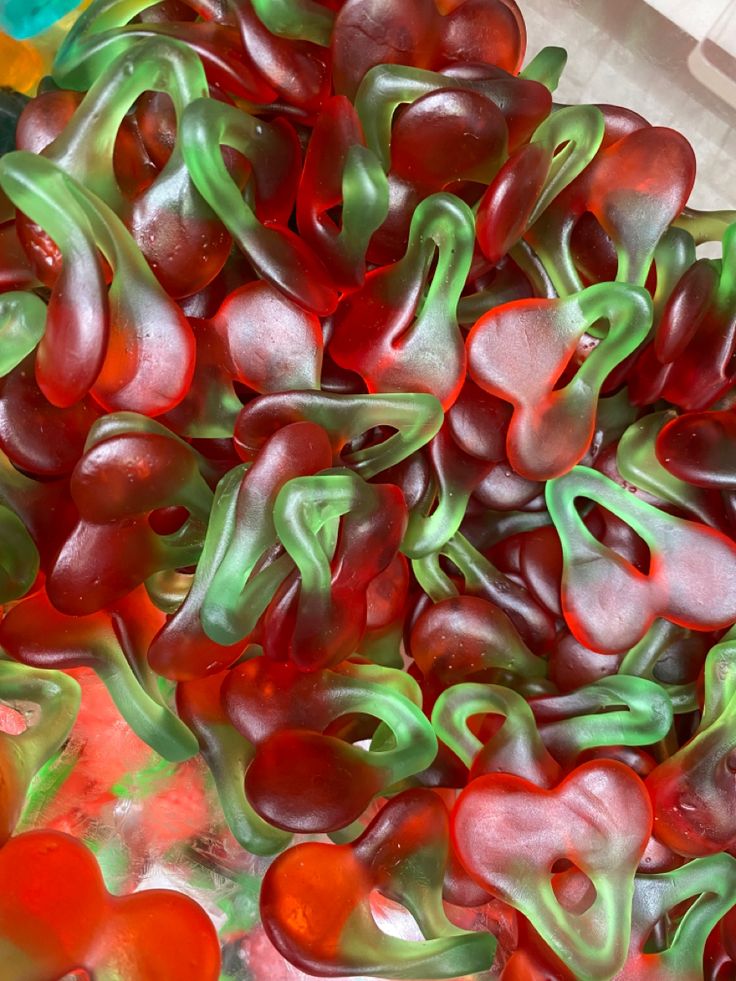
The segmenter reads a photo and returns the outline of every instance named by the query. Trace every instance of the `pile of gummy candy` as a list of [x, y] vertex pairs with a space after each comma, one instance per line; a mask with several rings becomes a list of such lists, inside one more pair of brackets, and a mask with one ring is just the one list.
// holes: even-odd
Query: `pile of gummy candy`
[[[76, 18], [32, 97], [18, 72], [0, 92], [0, 972], [1, 981], [56, 981], [63, 976], [111, 981], [210, 981], [226, 971], [213, 918], [184, 890], [129, 887], [109, 893], [96, 855], [76, 836], [31, 822], [35, 787], [67, 747], [80, 707], [80, 669], [96, 673], [132, 731], [176, 771], [203, 760], [237, 851], [261, 857], [259, 920], [285, 971], [328, 977], [552, 979], [722, 981], [736, 977], [736, 229], [736, 213], [690, 210], [695, 157], [685, 138], [621, 107], [553, 103], [566, 52], [548, 47], [524, 67], [525, 25], [514, 0], [95, 0]], [[380, 910], [404, 910], [413, 929], [393, 931]], [[697, 246], [716, 242], [723, 258], [697, 258]], [[71, 4], [45, 5], [53, 21]]]

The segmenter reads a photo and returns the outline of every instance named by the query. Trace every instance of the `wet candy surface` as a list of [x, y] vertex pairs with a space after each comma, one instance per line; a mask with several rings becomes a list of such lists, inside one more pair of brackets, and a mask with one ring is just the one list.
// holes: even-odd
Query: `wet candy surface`
[[561, 47], [527, 58], [522, 2], [499, 0], [95, 0], [66, 17], [73, 4], [8, 2], [0, 19], [0, 981], [302, 981], [311, 977], [484, 981], [728, 981], [736, 971], [736, 405], [736, 212], [692, 210], [697, 150], [675, 129], [615, 105], [561, 105], [554, 94], [567, 60]]

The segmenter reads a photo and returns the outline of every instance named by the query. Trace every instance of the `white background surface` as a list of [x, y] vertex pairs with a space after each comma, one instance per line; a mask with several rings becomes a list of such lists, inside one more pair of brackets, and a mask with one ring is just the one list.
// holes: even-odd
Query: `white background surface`
[[713, 25], [716, 20], [733, 0], [645, 0], [649, 5], [661, 13], [695, 38], [702, 39]]

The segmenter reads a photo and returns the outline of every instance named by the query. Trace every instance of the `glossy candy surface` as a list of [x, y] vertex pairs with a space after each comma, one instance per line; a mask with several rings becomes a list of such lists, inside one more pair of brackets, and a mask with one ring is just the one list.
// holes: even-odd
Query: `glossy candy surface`
[[[215, 929], [199, 906], [190, 899], [172, 891], [152, 890], [125, 897], [113, 897], [107, 892], [94, 856], [81, 842], [55, 831], [37, 831], [14, 837], [0, 853], [0, 873], [6, 886], [0, 905], [0, 950], [5, 970], [29, 979], [45, 979], [82, 968], [103, 977], [122, 972], [130, 979], [165, 978], [217, 979], [219, 954]], [[69, 923], [68, 909], [75, 909], [74, 921]], [[152, 943], [154, 929], [157, 943]]]
[[301, 981], [307, 977], [527, 981], [729, 981], [736, 967], [736, 426], [734, 411], [736, 212], [694, 212], [695, 151], [678, 131], [616, 105], [563, 105], [555, 94], [567, 53], [546, 47], [528, 61], [523, 10], [512, 0], [95, 0], [54, 26], [70, 5], [9, 2], [0, 9], [0, 359], [0, 981]]
[[[511, 774], [496, 774], [479, 777], [464, 791], [457, 803], [454, 832], [460, 858], [476, 880], [528, 916], [555, 952], [569, 961], [576, 974], [609, 978], [624, 962], [629, 934], [634, 875], [649, 836], [652, 810], [642, 782], [628, 769], [617, 762], [588, 763], [573, 771], [554, 791], [540, 789]], [[581, 897], [578, 908], [565, 909], [565, 895], [553, 889], [549, 872], [559, 860], [568, 860], [590, 883], [588, 894]]]

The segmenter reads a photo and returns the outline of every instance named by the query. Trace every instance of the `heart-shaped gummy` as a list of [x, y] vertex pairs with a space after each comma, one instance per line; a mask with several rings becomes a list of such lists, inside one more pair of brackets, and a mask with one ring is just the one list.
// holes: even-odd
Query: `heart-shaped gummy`
[[0, 852], [0, 879], [4, 884], [0, 900], [0, 963], [5, 977], [22, 978], [26, 981], [48, 981], [80, 968], [100, 977], [120, 976], [130, 981], [217, 981], [221, 961], [216, 930], [202, 909], [189, 897], [167, 890], [153, 890], [118, 898], [108, 894], [94, 856], [79, 840], [55, 831], [33, 831], [11, 839]]
[[[478, 883], [528, 917], [549, 946], [580, 976], [607, 979], [623, 965], [628, 949], [635, 873], [651, 833], [652, 813], [648, 795], [640, 778], [623, 764], [609, 760], [580, 765], [553, 791], [542, 789], [514, 775], [494, 773], [475, 779], [460, 795], [453, 816], [453, 834], [459, 858]], [[590, 879], [593, 888], [585, 908], [567, 909], [553, 890], [552, 869], [559, 860], [568, 860]]]
[[[564, 476], [548, 482], [546, 488], [548, 508], [561, 539], [564, 561], [562, 604], [564, 617], [576, 639], [591, 649], [605, 654], [627, 651], [640, 641], [658, 616], [694, 630], [715, 630], [733, 623], [736, 612], [736, 588], [732, 583], [736, 565], [736, 548], [729, 537], [703, 524], [675, 517], [635, 497], [630, 492], [597, 471], [578, 466]], [[644, 540], [650, 551], [650, 569], [643, 574], [618, 552], [600, 542], [584, 524], [573, 503], [580, 498], [592, 500], [626, 523]]]

